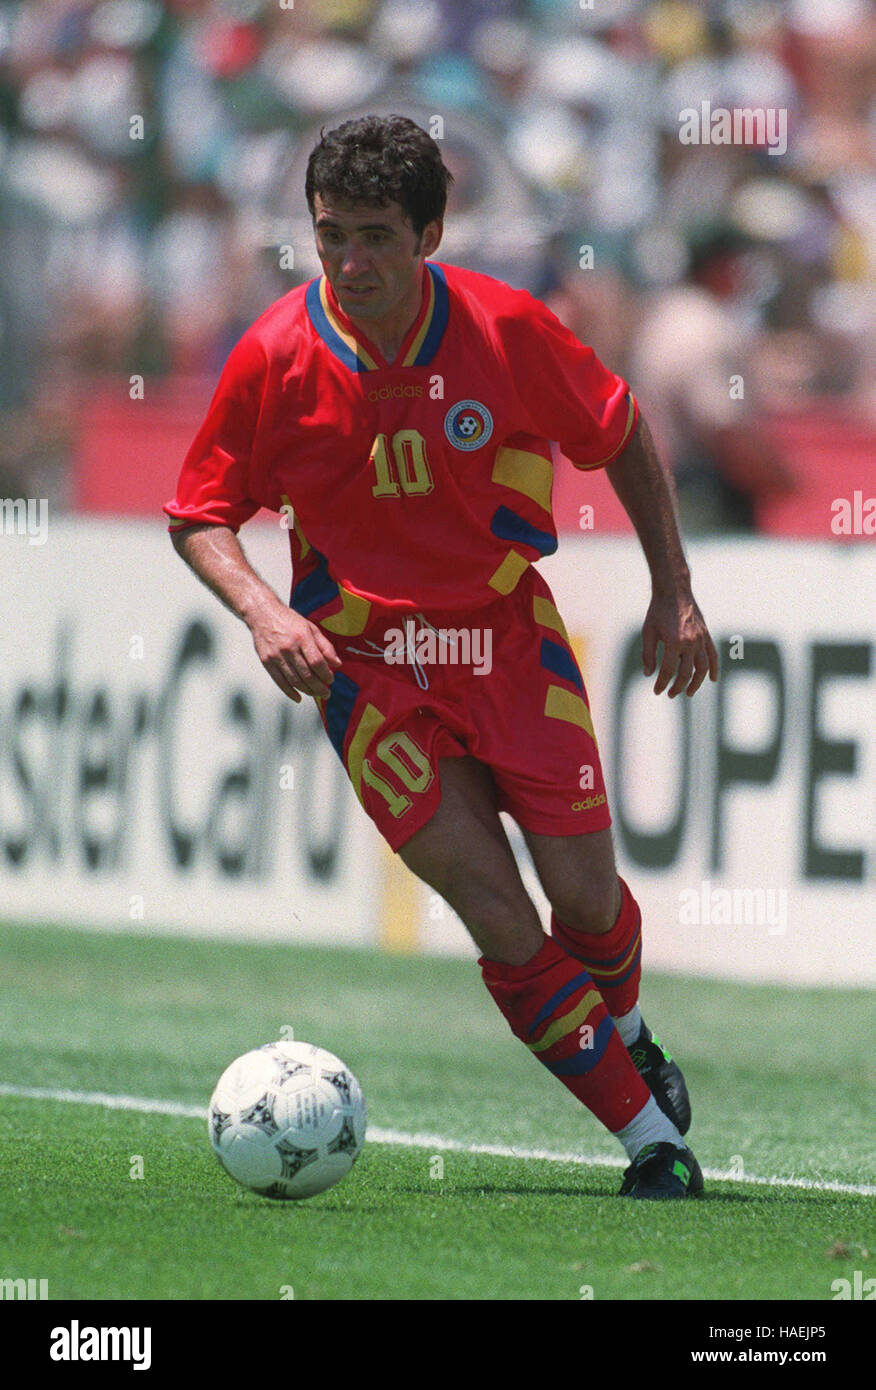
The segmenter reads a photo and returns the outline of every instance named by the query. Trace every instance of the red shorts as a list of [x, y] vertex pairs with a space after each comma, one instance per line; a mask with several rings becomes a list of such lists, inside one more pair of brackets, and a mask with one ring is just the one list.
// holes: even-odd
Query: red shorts
[[366, 630], [353, 638], [327, 632], [342, 662], [327, 699], [317, 702], [324, 724], [367, 813], [395, 852], [431, 818], [441, 801], [440, 758], [470, 755], [491, 768], [500, 810], [508, 811], [521, 827], [538, 834], [560, 836], [594, 832], [612, 824], [583, 680], [547, 583], [531, 566], [512, 593], [470, 613], [429, 613], [406, 619], [395, 610], [372, 610]]

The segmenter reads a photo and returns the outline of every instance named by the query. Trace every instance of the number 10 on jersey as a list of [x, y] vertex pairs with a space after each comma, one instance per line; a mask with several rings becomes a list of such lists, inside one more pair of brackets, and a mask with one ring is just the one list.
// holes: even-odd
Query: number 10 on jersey
[[407, 495], [426, 495], [434, 489], [434, 483], [427, 457], [424, 438], [417, 430], [403, 429], [396, 432], [390, 440], [386, 434], [380, 432], [375, 439], [369, 459], [369, 464], [375, 464], [376, 481], [372, 489], [373, 497], [399, 497], [402, 491]]

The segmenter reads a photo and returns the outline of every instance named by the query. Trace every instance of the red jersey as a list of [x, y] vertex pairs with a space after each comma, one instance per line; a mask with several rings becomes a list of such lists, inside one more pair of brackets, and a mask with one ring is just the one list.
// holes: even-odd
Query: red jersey
[[173, 529], [205, 521], [237, 529], [261, 507], [295, 518], [290, 531], [294, 579], [292, 606], [330, 631], [352, 635], [365, 630], [373, 602], [411, 611], [475, 609], [514, 589], [529, 564], [558, 547], [551, 509], [552, 441], [582, 470], [599, 468], [618, 456], [634, 429], [638, 409], [625, 381], [611, 372], [539, 300], [489, 277], [450, 265], [426, 262], [420, 311], [393, 363], [389, 364], [340, 308], [325, 276], [295, 289], [272, 305], [245, 333], [230, 355], [204, 422], [184, 462], [176, 497], [165, 506]]

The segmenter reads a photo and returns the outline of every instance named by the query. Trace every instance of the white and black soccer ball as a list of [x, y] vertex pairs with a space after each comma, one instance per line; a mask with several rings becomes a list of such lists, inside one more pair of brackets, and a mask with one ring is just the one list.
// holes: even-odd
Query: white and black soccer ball
[[472, 438], [477, 432], [482, 424], [474, 414], [462, 414], [457, 421], [457, 429], [459, 434], [465, 438]]
[[337, 1056], [305, 1042], [279, 1041], [254, 1049], [234, 1061], [220, 1077], [210, 1102], [208, 1124], [210, 1142], [222, 1166], [239, 1184], [260, 1195], [280, 1200], [295, 1200], [309, 1197], [332, 1187], [350, 1171], [362, 1148], [366, 1129], [366, 1109], [362, 1090], [355, 1077]]

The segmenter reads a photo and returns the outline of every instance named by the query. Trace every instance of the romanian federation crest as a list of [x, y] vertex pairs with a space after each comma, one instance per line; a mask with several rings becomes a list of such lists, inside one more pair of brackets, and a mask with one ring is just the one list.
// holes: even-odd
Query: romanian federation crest
[[488, 441], [493, 431], [493, 421], [490, 411], [482, 403], [472, 400], [464, 400], [453, 405], [447, 412], [444, 422], [445, 434], [452, 445], [461, 450], [472, 450], [480, 447]]

